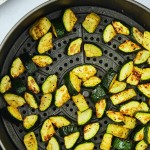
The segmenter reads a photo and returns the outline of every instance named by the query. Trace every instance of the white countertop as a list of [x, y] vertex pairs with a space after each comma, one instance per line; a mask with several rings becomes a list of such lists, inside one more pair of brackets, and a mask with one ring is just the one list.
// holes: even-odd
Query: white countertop
[[[43, 3], [48, 0], [7, 0], [6, 2], [1, 5], [0, 6], [0, 44], [4, 38], [14, 25], [26, 14], [31, 10], [38, 6], [39, 5]], [[144, 5], [149, 8], [150, 8], [150, 0], [135, 0], [138, 2]], [[4, 0], [0, 0], [0, 5], [2, 1], [6, 1]]]

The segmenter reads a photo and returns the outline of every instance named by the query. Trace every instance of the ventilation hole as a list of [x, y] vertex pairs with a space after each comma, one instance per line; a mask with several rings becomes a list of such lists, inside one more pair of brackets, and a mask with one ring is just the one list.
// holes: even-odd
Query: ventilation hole
[[57, 47], [53, 46], [53, 50], [56, 50], [56, 48]]
[[103, 30], [104, 29], [99, 29], [99, 32], [102, 32]]
[[26, 114], [26, 111], [24, 109], [22, 113], [25, 114]]
[[35, 112], [35, 109], [31, 108], [33, 109], [30, 111]]
[[39, 136], [38, 133], [35, 133], [35, 136], [38, 137]]
[[106, 121], [105, 119], [104, 124], [107, 124], [107, 120]]
[[27, 51], [24, 47], [23, 52], [27, 52]]
[[66, 107], [69, 107], [69, 104], [67, 102]]
[[118, 37], [119, 42], [122, 38], [120, 37]]
[[94, 149], [97, 149], [97, 146], [94, 146]]
[[90, 57], [87, 57], [87, 60], [90, 60]]
[[79, 58], [76, 58], [76, 61], [79, 61]]
[[108, 42], [108, 45], [111, 45], [111, 42]]
[[98, 38], [96, 38], [96, 41], [99, 42], [101, 40]]
[[32, 45], [29, 43], [27, 43], [27, 47], [30, 47]]
[[103, 137], [103, 135], [100, 135], [100, 139], [104, 138]]
[[102, 78], [101, 74], [100, 76], [99, 74], [99, 78]]
[[44, 81], [44, 78], [42, 77], [39, 79], [42, 81]]
[[59, 143], [63, 146], [64, 144], [64, 142]]
[[114, 57], [114, 60], [117, 60], [117, 57]]
[[103, 21], [106, 23], [108, 23], [108, 20], [106, 19]]
[[89, 105], [89, 101], [87, 101], [88, 106]]
[[127, 56], [127, 59], [130, 60], [130, 58], [131, 57]]
[[70, 42], [73, 40], [70, 38], [69, 41]]
[[120, 65], [122, 65], [122, 62], [120, 61], [117, 63]]
[[86, 40], [88, 40], [88, 37], [83, 38]]
[[51, 54], [51, 50], [49, 50], [48, 53]]
[[25, 77], [24, 76], [20, 79], [25, 80]]
[[114, 43], [113, 48], [116, 48], [116, 45]]
[[94, 137], [95, 142], [97, 139], [97, 137]]
[[111, 57], [114, 55], [111, 53], [108, 55]]
[[63, 41], [64, 44], [67, 44], [67, 41]]
[[94, 40], [94, 38], [92, 37], [90, 37], [90, 40]]
[[35, 51], [33, 54], [34, 55], [36, 55]]
[[141, 103], [142, 101], [142, 99], [137, 100]]
[[49, 70], [49, 67], [46, 67], [46, 70]]
[[19, 132], [22, 133], [24, 131], [21, 129], [19, 129]]
[[142, 94], [139, 93], [139, 97], [143, 97]]
[[52, 60], [57, 61], [57, 58], [56, 57]]
[[75, 102], [74, 104], [73, 102], [73, 106], [76, 106]]
[[70, 63], [73, 63], [73, 60], [70, 60]]
[[58, 72], [55, 72], [55, 75], [58, 75]]
[[70, 111], [72, 112], [73, 110], [71, 107]]
[[40, 100], [42, 96], [41, 95], [37, 96], [39, 97]]
[[101, 60], [98, 62], [101, 64], [104, 62]]
[[77, 111], [75, 111], [75, 115], [77, 115]]
[[68, 64], [66, 63], [64, 63], [65, 68]]
[[61, 67], [58, 69], [61, 71], [64, 69]]
[[106, 54], [109, 52], [106, 50], [103, 52]]
[[44, 113], [43, 116], [47, 116], [47, 113]]
[[58, 54], [58, 57], [62, 57], [62, 55], [60, 54]]
[[15, 125], [18, 127], [21, 125], [18, 123]]
[[93, 61], [96, 61], [96, 58], [93, 58]]
[[61, 43], [58, 43], [58, 47], [61, 47]]
[[96, 112], [93, 112], [94, 115], [96, 115]]
[[109, 64], [105, 63], [105, 67], [108, 67], [108, 65]]
[[75, 28], [74, 27], [73, 32], [76, 32], [78, 30]]

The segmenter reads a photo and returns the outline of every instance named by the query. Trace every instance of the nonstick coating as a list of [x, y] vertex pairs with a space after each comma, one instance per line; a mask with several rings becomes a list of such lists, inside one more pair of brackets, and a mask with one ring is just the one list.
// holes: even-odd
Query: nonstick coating
[[[98, 71], [96, 75], [102, 78], [107, 71], [111, 68], [117, 71], [120, 65], [125, 61], [133, 58], [135, 54], [128, 54], [124, 55], [117, 50], [119, 44], [126, 40], [132, 38], [122, 35], [117, 35], [112, 41], [107, 44], [104, 43], [102, 39], [102, 33], [104, 29], [107, 24], [111, 23], [112, 20], [119, 20], [125, 23], [130, 26], [135, 26], [142, 31], [150, 26], [147, 22], [150, 18], [149, 10], [145, 10], [139, 6], [131, 3], [131, 2], [122, 0], [118, 1], [112, 1], [107, 0], [107, 2], [97, 1], [84, 1], [76, 3], [73, 1], [69, 1], [64, 0], [55, 2], [51, 1], [38, 8], [31, 12], [24, 18], [14, 28], [6, 38], [3, 43], [1, 48], [0, 59], [1, 77], [9, 72], [9, 69], [13, 59], [23, 53], [28, 52], [32, 56], [37, 54], [37, 41], [32, 40], [28, 33], [28, 31], [34, 21], [41, 16], [47, 16], [51, 20], [56, 18], [60, 18], [65, 8], [70, 7], [74, 11], [78, 18], [78, 22], [75, 27], [71, 33], [67, 33], [64, 37], [60, 38], [54, 38], [53, 42], [54, 46], [52, 50], [51, 50], [46, 53], [53, 58], [53, 64], [47, 67], [40, 69], [33, 75], [37, 81], [40, 86], [43, 83], [46, 77], [51, 74], [56, 74], [59, 78], [59, 85], [63, 84], [63, 78], [66, 73], [76, 66], [82, 64], [91, 64], [96, 67]], [[43, 112], [29, 108], [28, 106], [22, 106], [20, 110], [23, 116], [23, 117], [30, 114], [39, 114], [41, 118], [41, 122], [37, 128], [34, 131], [37, 137], [38, 142], [40, 150], [45, 149], [46, 145], [45, 143], [41, 141], [39, 130], [43, 121], [47, 118], [52, 115], [63, 115], [65, 116], [74, 122], [77, 116], [77, 109], [75, 105], [71, 100], [63, 106], [63, 107], [59, 109], [52, 105], [47, 111]], [[23, 128], [22, 124], [14, 124], [2, 117], [2, 119], [4, 126], [1, 123], [2, 128], [6, 129], [7, 134], [3, 131], [3, 137], [1, 137], [7, 149], [10, 150], [16, 149], [23, 150], [25, 149], [23, 142], [23, 136], [27, 133]], [[89, 42], [94, 43], [101, 47], [103, 52], [103, 56], [98, 58], [85, 58], [82, 48], [82, 52], [76, 55], [67, 57], [66, 53], [66, 49], [67, 45], [70, 41], [77, 37], [82, 37], [84, 43]], [[101, 22], [96, 31], [92, 34], [87, 33], [83, 28], [81, 24], [86, 15], [91, 12], [95, 12], [101, 16]], [[95, 150], [99, 150], [99, 145], [105, 131], [106, 127], [111, 121], [106, 117], [102, 119], [97, 119], [93, 117], [91, 122], [100, 122], [101, 126], [99, 132], [91, 141], [95, 143]], [[86, 99], [90, 107], [94, 108], [87, 93], [92, 92], [88, 89], [82, 88], [81, 94], [86, 95]], [[61, 137], [57, 131], [56, 137], [57, 136], [60, 142], [62, 149], [65, 149], [62, 137]], [[145, 14], [148, 18], [143, 19], [144, 17], [140, 18], [140, 13], [136, 14], [137, 9]], [[0, 108], [4, 107], [5, 105], [2, 95], [0, 98]], [[23, 81], [26, 81], [27, 73], [23, 73], [21, 77]], [[140, 100], [144, 100], [143, 95], [138, 95], [136, 99]], [[38, 94], [36, 97], [39, 102], [42, 94]], [[109, 105], [109, 109], [116, 109], [110, 103]], [[82, 141], [81, 137], [78, 142]], [[6, 141], [10, 143], [6, 145]], [[128, 8], [133, 8], [132, 11]], [[4, 136], [6, 140], [4, 142]], [[13, 141], [11, 143], [10, 139]], [[64, 7], [62, 10], [62, 6]]]

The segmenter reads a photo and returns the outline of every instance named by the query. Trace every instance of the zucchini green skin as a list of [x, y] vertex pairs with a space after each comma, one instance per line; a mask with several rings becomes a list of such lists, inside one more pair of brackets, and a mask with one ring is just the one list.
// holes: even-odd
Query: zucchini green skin
[[132, 150], [134, 146], [133, 142], [125, 140], [119, 138], [115, 138], [113, 141], [112, 147], [118, 150]]
[[109, 90], [115, 81], [117, 77], [117, 73], [111, 68], [112, 69], [109, 69], [102, 80], [102, 82], [101, 82], [104, 87], [108, 90]]
[[150, 124], [148, 124], [144, 129], [144, 141], [148, 144], [150, 144]]
[[52, 138], [50, 139], [46, 148], [46, 150], [51, 150], [52, 147], [52, 150], [54, 149], [57, 150], [61, 150], [59, 142], [56, 137], [52, 136], [54, 137], [50, 137]]
[[27, 72], [30, 74], [32, 74], [38, 70], [37, 66], [33, 63], [32, 59], [28, 53], [25, 53], [21, 55], [20, 58], [22, 61], [25, 67]]
[[105, 97], [106, 95], [106, 93], [102, 85], [100, 83], [92, 92], [91, 97], [93, 102], [95, 103], [99, 101], [100, 99]]
[[26, 87], [24, 83], [21, 78], [16, 78], [12, 81], [12, 85], [13, 89], [17, 94], [21, 94], [26, 91]]
[[144, 48], [150, 51], [150, 32], [148, 31], [144, 31], [144, 35], [142, 45]]

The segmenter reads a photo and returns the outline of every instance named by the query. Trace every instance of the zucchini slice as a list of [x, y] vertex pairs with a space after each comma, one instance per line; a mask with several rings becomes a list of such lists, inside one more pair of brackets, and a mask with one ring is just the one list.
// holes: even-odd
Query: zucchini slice
[[51, 137], [51, 139], [50, 139], [46, 148], [46, 150], [60, 150], [60, 146], [58, 141], [55, 137]]
[[37, 51], [38, 49], [39, 54], [42, 54], [53, 48], [52, 38], [52, 34], [53, 33], [49, 32], [45, 34], [40, 40], [38, 44]]
[[130, 130], [122, 126], [114, 124], [108, 124], [106, 131], [106, 133], [112, 134], [113, 136], [118, 137], [124, 139], [126, 139], [128, 137]]
[[83, 82], [83, 86], [87, 88], [92, 88], [96, 86], [100, 83], [101, 83], [101, 79], [99, 77], [95, 76], [94, 76], [92, 77], [91, 77], [87, 80]]
[[50, 120], [52, 123], [53, 125], [54, 123], [54, 126], [58, 127], [56, 128], [61, 128], [61, 127], [70, 125], [70, 121], [65, 118], [66, 117], [60, 116], [52, 116], [51, 115]]
[[147, 61], [147, 62], [150, 66], [150, 56]]
[[22, 122], [23, 119], [21, 113], [17, 107], [11, 106], [8, 106], [4, 107], [1, 111], [4, 117], [7, 117], [5, 118], [15, 123], [18, 122]]
[[142, 101], [140, 104], [140, 109], [138, 110], [143, 111], [149, 111], [149, 107], [147, 103]]
[[149, 122], [150, 120], [150, 112], [136, 112], [135, 117], [137, 119], [143, 124], [145, 124]]
[[141, 127], [143, 128], [139, 127], [141, 128], [137, 130], [133, 138], [134, 141], [140, 141], [144, 139], [144, 128], [146, 127]]
[[123, 81], [124, 80], [129, 76], [130, 76], [131, 72], [132, 73], [134, 65], [133, 67], [133, 61], [128, 61], [130, 62], [125, 63], [122, 67], [119, 74], [119, 79], [118, 77], [119, 81]]
[[116, 80], [110, 88], [109, 91], [109, 93], [115, 94], [120, 92], [124, 90], [125, 90], [125, 89], [127, 85], [125, 82], [121, 82]]
[[147, 84], [142, 84], [138, 85], [138, 90], [147, 97], [150, 98], [150, 83], [145, 83]]
[[124, 116], [124, 118], [123, 123], [124, 123], [123, 127], [130, 129], [134, 129], [136, 125], [136, 119], [132, 117], [128, 116]]
[[150, 32], [146, 31], [144, 31], [144, 35], [142, 45], [143, 47], [150, 51]]
[[28, 53], [27, 52], [23, 54], [20, 56], [20, 58], [22, 61], [26, 69], [26, 70], [29, 74], [33, 74], [34, 73], [38, 70], [37, 66], [33, 63], [32, 59]]
[[125, 42], [119, 45], [119, 50], [125, 53], [131, 53], [137, 51], [141, 49], [141, 47], [135, 43], [129, 40], [126, 40]]
[[138, 84], [140, 81], [142, 74], [142, 69], [135, 66], [134, 65], [132, 72], [128, 78], [127, 77], [126, 83], [130, 84], [131, 85], [138, 85]]
[[85, 143], [81, 143], [76, 146], [74, 150], [84, 150], [82, 149], [87, 150], [94, 150], [94, 143], [92, 142], [83, 142]]
[[65, 82], [67, 87], [70, 94], [71, 95], [76, 95], [80, 92], [81, 88], [81, 84], [82, 80], [80, 79], [71, 71], [72, 72], [70, 72], [66, 74], [64, 80], [65, 78]]
[[41, 97], [40, 102], [39, 109], [40, 111], [44, 111], [48, 109], [50, 106], [52, 102], [52, 94], [50, 93], [46, 94], [45, 94]]
[[9, 75], [5, 75], [4, 78], [3, 76], [0, 82], [0, 93], [2, 93], [2, 94], [8, 91], [12, 86], [12, 85]]
[[27, 84], [28, 88], [32, 93], [37, 94], [40, 92], [40, 89], [36, 81], [32, 76], [28, 76], [27, 80]]
[[51, 57], [47, 55], [36, 55], [32, 57], [32, 61], [39, 67], [45, 67], [51, 64], [52, 64], [53, 61]]
[[94, 103], [98, 102], [98, 101], [106, 96], [106, 93], [102, 85], [100, 84], [92, 91], [91, 98]]
[[133, 142], [118, 138], [115, 138], [113, 141], [112, 148], [119, 150], [132, 150], [134, 146]]
[[115, 122], [119, 122], [117, 123], [122, 122], [124, 121], [124, 117], [122, 113], [121, 112], [117, 112], [110, 110], [106, 111], [106, 113], [107, 117], [114, 121]]
[[4, 98], [7, 104], [11, 106], [18, 107], [22, 106], [26, 103], [24, 98], [18, 95], [10, 93], [6, 93], [5, 95], [4, 93]]
[[135, 65], [136, 64], [137, 65], [142, 64], [146, 62], [150, 56], [150, 51], [144, 50], [142, 50], [138, 52], [133, 61]]
[[55, 133], [54, 127], [53, 126], [50, 120], [51, 119], [46, 119], [43, 124], [40, 131], [42, 141], [45, 142], [49, 141], [51, 138]]
[[35, 135], [34, 132], [30, 132], [25, 135], [23, 140], [26, 148], [28, 150], [38, 150], [38, 143]]
[[28, 105], [32, 108], [37, 109], [38, 107], [38, 105], [35, 98], [31, 93], [27, 92], [25, 92], [24, 95], [24, 97]]
[[130, 34], [130, 30], [127, 28], [129, 27], [127, 27], [122, 23], [119, 21], [113, 21], [112, 24], [116, 32], [119, 34], [129, 35]]
[[21, 59], [18, 57], [17, 57], [12, 63], [10, 71], [11, 76], [14, 78], [15, 78], [22, 74], [25, 70], [25, 68], [23, 64]]
[[98, 101], [95, 105], [96, 113], [96, 117], [98, 118], [102, 118], [103, 115], [107, 106], [107, 104], [106, 99], [102, 99]]
[[75, 54], [80, 53], [81, 50], [82, 38], [78, 38], [74, 40], [69, 44], [69, 46], [67, 52], [67, 54], [68, 56], [75, 55]]
[[35, 40], [37, 40], [47, 33], [51, 26], [51, 23], [48, 18], [44, 17], [41, 18], [35, 22], [32, 26], [29, 31], [30, 36]]
[[88, 108], [88, 109], [82, 112], [81, 111], [77, 111], [77, 119], [78, 125], [83, 125], [87, 123], [92, 117], [92, 115], [93, 113], [91, 108]]
[[49, 75], [46, 79], [42, 85], [42, 92], [45, 94], [51, 93], [55, 91], [57, 87], [57, 81], [58, 79], [56, 75]]
[[135, 150], [146, 150], [148, 148], [148, 144], [145, 144], [147, 143], [143, 140], [142, 140], [138, 142], [135, 147]]
[[85, 17], [85, 18], [82, 24], [82, 25], [86, 31], [90, 33], [94, 33], [94, 32], [96, 29], [101, 20], [100, 16], [93, 12], [89, 14]]
[[137, 42], [140, 44], [142, 44], [143, 40], [143, 33], [141, 31], [140, 32], [138, 28], [134, 27], [132, 27], [131, 30], [131, 35], [135, 40]]
[[143, 70], [142, 68], [142, 73], [141, 80], [145, 81], [146, 80], [150, 80], [150, 68], [144, 68]]
[[55, 97], [55, 105], [56, 107], [60, 107], [66, 103], [70, 98], [70, 95], [66, 86], [67, 85], [62, 85], [61, 87], [56, 90]]
[[67, 32], [68, 30], [68, 32], [72, 31], [72, 30], [74, 27], [77, 21], [77, 18], [73, 11], [69, 8], [67, 9], [66, 9], [63, 15], [63, 20], [64, 26]]
[[73, 147], [77, 141], [80, 135], [80, 132], [74, 132], [76, 133], [72, 133], [64, 137], [64, 141], [66, 149], [69, 149]]
[[117, 77], [117, 73], [111, 68], [112, 69], [109, 69], [105, 75], [102, 80], [102, 84], [105, 88], [109, 90], [111, 88]]
[[78, 95], [74, 96], [72, 96], [72, 99], [76, 105], [79, 110], [80, 111], [84, 111], [89, 108], [89, 107], [83, 95], [79, 93]]
[[128, 115], [132, 117], [135, 113], [136, 112], [138, 111], [140, 107], [140, 103], [137, 101], [131, 101], [125, 104], [120, 107], [120, 112], [125, 115]]
[[111, 148], [111, 146], [113, 135], [106, 133], [103, 135], [103, 137], [100, 145], [100, 149], [103, 150], [110, 150]]
[[150, 144], [150, 125], [147, 125], [144, 129], [144, 141], [148, 144]]
[[124, 102], [129, 100], [137, 95], [134, 89], [128, 89], [126, 90], [125, 90], [119, 93], [112, 95], [110, 98], [113, 104], [116, 105]]
[[91, 65], [86, 65], [88, 64], [84, 65], [78, 66], [71, 71], [81, 79], [84, 81], [85, 81], [96, 74], [97, 71], [95, 67]]
[[108, 24], [104, 30], [103, 33], [103, 39], [105, 43], [107, 43], [111, 41], [116, 35], [116, 32], [113, 26], [111, 25], [113, 24]]
[[40, 120], [38, 115], [34, 114], [35, 115], [30, 115], [25, 117], [23, 120], [23, 126], [26, 130], [30, 130], [32, 128], [37, 124], [38, 124], [39, 120]]
[[84, 127], [84, 131], [83, 129], [84, 135], [84, 140], [88, 140], [93, 138], [98, 132], [100, 128], [100, 124], [97, 122], [89, 124], [85, 126]]
[[101, 48], [93, 44], [89, 43], [85, 43], [84, 46], [84, 48], [85, 56], [90, 58], [91, 57], [98, 57], [102, 56], [102, 52]]
[[12, 81], [12, 85], [13, 89], [17, 94], [21, 94], [26, 91], [26, 87], [24, 83], [21, 78], [16, 78]]

